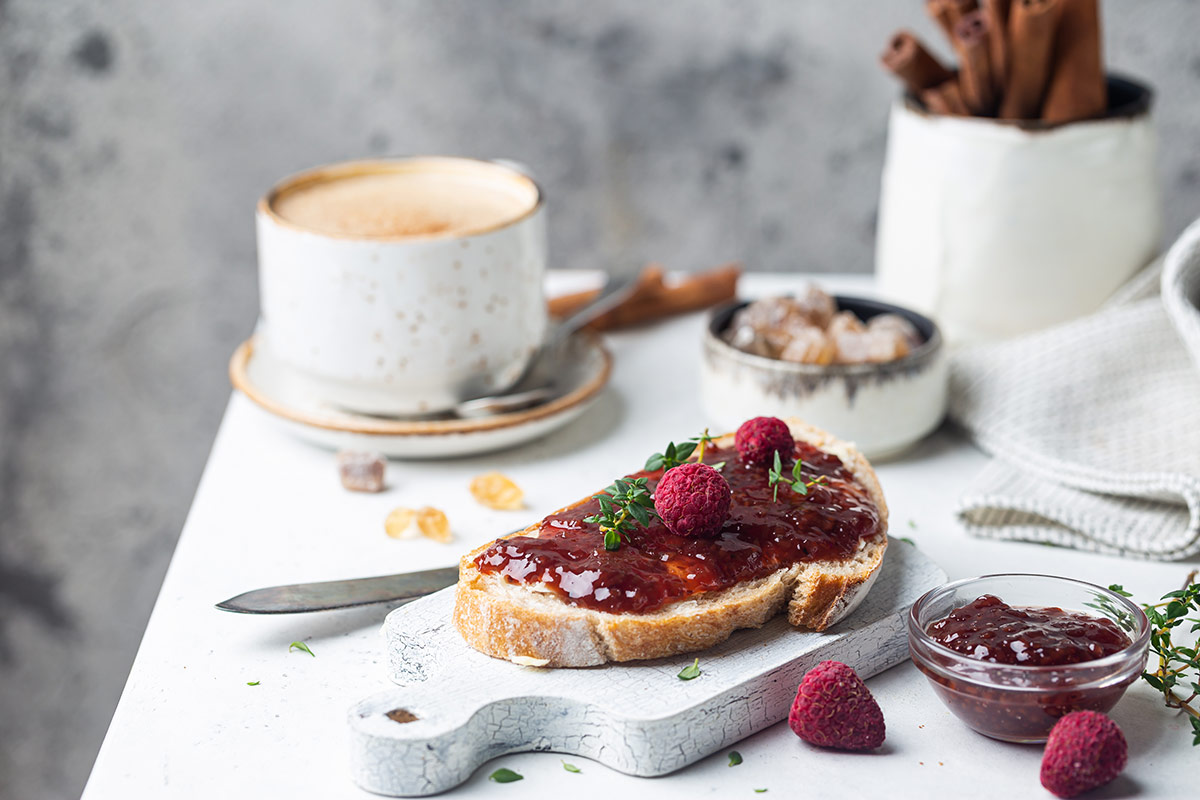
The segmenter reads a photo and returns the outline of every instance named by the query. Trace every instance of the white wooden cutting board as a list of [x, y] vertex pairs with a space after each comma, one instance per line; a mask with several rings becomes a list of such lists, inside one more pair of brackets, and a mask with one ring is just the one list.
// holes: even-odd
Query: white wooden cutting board
[[[394, 610], [385, 621], [390, 677], [399, 687], [370, 697], [350, 709], [352, 775], [362, 788], [384, 795], [417, 796], [442, 792], [464, 782], [479, 765], [502, 754], [523, 751], [551, 751], [592, 759], [625, 773], [647, 777], [670, 773], [786, 718], [802, 675], [816, 663], [829, 659], [845, 662], [866, 678], [909, 658], [904, 615], [920, 594], [945, 582], [945, 573], [914, 547], [893, 538], [877, 581], [862, 605], [847, 619], [823, 633], [803, 632], [789, 626], [781, 615], [757, 630], [736, 631], [728, 641], [697, 654], [579, 669], [538, 669], [491, 658], [467, 647], [451, 623], [453, 586]], [[676, 675], [698, 655], [702, 675], [685, 682]], [[401, 724], [386, 714], [402, 708], [419, 719]]]

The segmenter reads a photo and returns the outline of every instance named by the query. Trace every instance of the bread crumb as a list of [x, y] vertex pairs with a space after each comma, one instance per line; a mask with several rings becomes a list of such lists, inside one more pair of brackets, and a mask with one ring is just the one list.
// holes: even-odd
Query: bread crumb
[[537, 667], [543, 667], [549, 664], [549, 659], [530, 657], [532, 656], [511, 656], [509, 660], [520, 666]]

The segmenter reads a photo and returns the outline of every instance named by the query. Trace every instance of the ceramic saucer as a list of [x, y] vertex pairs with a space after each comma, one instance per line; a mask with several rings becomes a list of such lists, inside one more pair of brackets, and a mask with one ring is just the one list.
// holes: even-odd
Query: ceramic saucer
[[232, 385], [298, 437], [326, 448], [372, 450], [397, 458], [449, 458], [484, 453], [527, 443], [562, 427], [581, 415], [590, 406], [609, 379], [613, 360], [596, 335], [581, 332], [573, 335], [567, 345], [575, 349], [560, 380], [563, 393], [547, 402], [524, 410], [484, 418], [411, 421], [353, 413], [327, 404], [313, 394], [302, 381], [295, 380], [287, 367], [256, 348], [254, 337], [242, 343], [231, 357], [229, 368]]

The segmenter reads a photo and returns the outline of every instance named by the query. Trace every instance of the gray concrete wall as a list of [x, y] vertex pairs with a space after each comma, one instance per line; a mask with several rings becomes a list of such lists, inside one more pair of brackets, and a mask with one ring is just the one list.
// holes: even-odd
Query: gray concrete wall
[[[549, 193], [554, 265], [600, 268], [653, 258], [689, 270], [736, 257], [761, 270], [869, 271], [886, 108], [895, 88], [875, 64], [886, 35], [904, 23], [928, 34], [918, 0], [574, 2], [452, 0], [324, 2], [0, 0], [0, 721], [0, 798], [76, 796], [105, 731], [226, 400], [225, 360], [256, 316], [252, 205], [275, 178], [310, 165], [360, 155], [433, 152], [513, 157], [535, 166]], [[1107, 1], [1110, 62], [1157, 85], [1169, 234], [1200, 213], [1200, 1], [1136, 3]]]

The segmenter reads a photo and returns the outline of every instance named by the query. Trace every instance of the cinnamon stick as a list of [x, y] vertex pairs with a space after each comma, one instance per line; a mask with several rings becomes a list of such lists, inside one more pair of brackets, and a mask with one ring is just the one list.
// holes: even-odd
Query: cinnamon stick
[[1055, 38], [1052, 72], [1041, 114], [1043, 121], [1054, 123], [1068, 122], [1102, 116], [1107, 108], [1107, 87], [1104, 73], [1098, 0], [1062, 0], [1062, 12]]
[[989, 49], [990, 63], [992, 70], [993, 88], [998, 97], [1002, 97], [1004, 93], [1010, 47], [1007, 36], [1012, 0], [986, 0], [984, 7], [989, 23]]
[[983, 12], [977, 10], [963, 16], [954, 27], [954, 45], [959, 57], [960, 66], [959, 73], [960, 85], [967, 107], [972, 114], [980, 116], [992, 116], [997, 106], [989, 52], [989, 22]]
[[926, 10], [943, 31], [953, 44], [954, 38], [954, 29], [962, 17], [978, 8], [978, 0], [926, 0]]
[[[591, 289], [550, 298], [547, 302], [548, 311], [551, 316], [562, 318], [569, 317], [599, 295], [600, 289]], [[628, 298], [623, 302], [627, 303], [640, 296], [656, 296], [663, 288], [664, 269], [659, 264], [648, 264], [639, 274]]]
[[1039, 119], [1050, 74], [1054, 40], [1062, 8], [1061, 0], [1017, 0], [1011, 11], [1009, 26], [1009, 45], [1011, 57], [999, 116], [1003, 119]]
[[920, 98], [928, 110], [934, 113], [955, 116], [968, 116], [969, 112], [963, 99], [958, 81], [953, 78], [940, 85], [926, 90], [920, 94]]
[[952, 40], [953, 34], [953, 25], [954, 21], [951, 16], [951, 11], [945, 0], [926, 0], [926, 10], [929, 15], [941, 29], [946, 36]]
[[944, 66], [926, 50], [913, 34], [907, 31], [901, 31], [893, 36], [881, 57], [882, 64], [904, 83], [908, 91], [917, 96], [923, 91], [939, 85], [953, 78], [953, 73]]
[[[706, 308], [736, 296], [737, 282], [742, 270], [739, 264], [730, 264], [684, 277], [669, 285], [662, 281], [662, 268], [652, 264], [644, 270], [632, 295], [619, 305], [590, 323], [587, 327], [598, 331], [643, 324], [666, 317]], [[548, 302], [552, 315], [561, 316], [565, 298], [559, 297]], [[568, 296], [577, 308], [582, 304], [577, 300], [585, 294], [584, 303], [597, 293], [593, 291]]]

